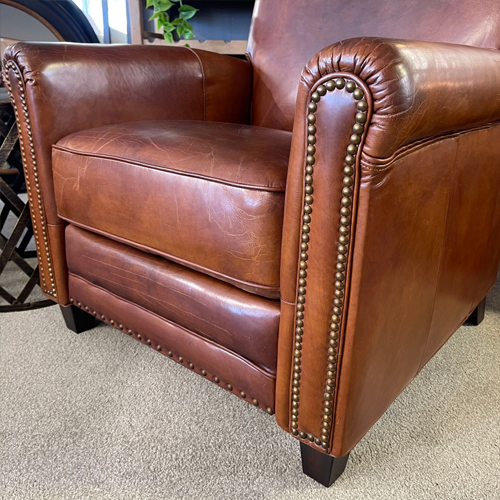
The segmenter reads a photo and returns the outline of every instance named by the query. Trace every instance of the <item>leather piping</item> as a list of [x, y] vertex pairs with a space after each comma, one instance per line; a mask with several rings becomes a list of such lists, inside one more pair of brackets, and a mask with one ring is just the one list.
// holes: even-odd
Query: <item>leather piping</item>
[[[82, 277], [71, 272], [67, 273], [74, 278], [83, 281], [87, 285], [100, 290], [115, 297], [119, 300], [138, 308], [168, 323], [189, 333], [189, 334], [202, 340], [216, 348], [225, 351], [242, 360], [246, 364], [250, 365], [265, 376], [272, 379], [276, 378], [275, 374], [266, 370], [250, 361], [239, 354], [215, 342], [210, 339], [199, 334], [168, 319], [161, 316], [156, 313], [151, 311], [136, 303], [130, 301], [104, 288], [93, 283]], [[74, 301], [69, 300], [73, 305]]]
[[285, 186], [276, 187], [259, 185], [251, 185], [229, 181], [212, 177], [208, 177], [204, 175], [181, 171], [167, 167], [162, 167], [132, 160], [128, 160], [112, 155], [106, 155], [77, 151], [57, 144], [52, 146], [53, 150], [58, 150], [65, 153], [94, 158], [99, 159], [110, 160], [143, 168], [146, 168], [177, 175], [195, 178], [209, 182], [212, 182], [238, 188], [242, 188], [250, 190], [269, 192], [285, 192]]
[[[108, 238], [148, 252], [154, 255], [159, 255], [173, 261], [195, 270], [200, 271], [208, 275], [222, 280], [230, 284], [238, 283], [242, 286], [251, 287], [257, 290], [264, 290], [276, 296], [271, 297], [267, 295], [263, 297], [273, 300], [278, 300], [280, 288], [263, 285], [238, 279], [194, 263], [150, 247], [109, 233], [80, 223], [69, 218], [63, 216], [58, 213], [59, 217], [64, 220], [88, 231], [108, 237]], [[260, 294], [243, 289], [249, 293]]]
[[489, 129], [500, 125], [500, 121], [495, 121], [468, 129], [444, 134], [427, 138], [425, 138], [402, 147], [392, 155], [386, 158], [378, 158], [372, 157], [363, 152], [362, 155], [362, 168], [367, 170], [382, 171], [392, 166], [392, 163], [406, 156], [426, 147], [445, 140], [463, 136], [464, 135], [478, 131]]

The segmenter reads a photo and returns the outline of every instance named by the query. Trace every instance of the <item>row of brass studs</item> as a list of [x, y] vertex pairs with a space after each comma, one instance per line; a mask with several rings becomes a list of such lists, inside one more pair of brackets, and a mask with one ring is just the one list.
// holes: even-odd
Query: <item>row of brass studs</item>
[[[107, 319], [104, 315], [100, 315], [97, 311], [91, 309], [87, 306], [82, 305], [80, 301], [75, 302], [74, 298], [70, 298], [70, 303], [75, 305], [81, 309], [107, 323], [131, 336], [134, 335], [133, 331], [124, 327], [122, 324], [116, 322], [112, 319]], [[148, 345], [160, 352], [164, 350], [160, 344], [153, 346], [151, 340], [147, 338], [143, 338], [141, 334], [137, 333], [134, 337], [141, 342], [143, 341]], [[247, 394], [243, 391], [237, 391], [237, 395], [243, 399], [249, 401], [255, 406], [259, 407], [259, 401], [254, 398], [250, 398], [247, 400]], [[181, 356], [175, 356], [172, 351], [169, 350], [165, 352], [169, 358], [171, 358], [184, 366], [184, 358]], [[216, 384], [220, 384], [220, 380], [218, 376], [214, 375], [211, 380]], [[233, 384], [228, 383], [224, 386], [231, 392], [233, 391]], [[205, 369], [200, 369], [200, 374], [205, 377], [209, 374]], [[195, 366], [192, 362], [188, 362], [187, 367], [192, 370], [195, 370]], [[272, 416], [273, 411], [270, 407], [266, 407], [266, 412]]]
[[[365, 92], [352, 81], [339, 78], [330, 80], [319, 86], [312, 94], [308, 109], [309, 113], [307, 117], [308, 127], [304, 196], [303, 219], [301, 234], [301, 247], [295, 329], [295, 345], [292, 388], [291, 429], [292, 434], [308, 440], [325, 449], [329, 447], [337, 369], [339, 333], [344, 301], [345, 275], [350, 232], [352, 199], [355, 171], [353, 167], [366, 120], [367, 102], [363, 99]], [[313, 192], [313, 178], [316, 148], [316, 115], [317, 105], [326, 92], [343, 89], [352, 94], [357, 103], [357, 112], [345, 159], [343, 184], [340, 215], [340, 224], [337, 251], [337, 260], [335, 280], [335, 296], [329, 332], [329, 343], [326, 387], [325, 387], [321, 437], [299, 431], [298, 423], [301, 370], [301, 356], [306, 295], [310, 223], [312, 218]]]
[[[42, 206], [42, 200], [39, 181], [37, 164], [33, 142], [31, 122], [26, 102], [24, 82], [18, 68], [13, 61], [9, 61], [5, 64], [4, 75], [9, 97], [11, 100], [15, 113], [17, 126], [19, 133], [19, 140], [23, 163], [23, 167], [31, 214], [33, 229], [44, 293], [56, 298], [57, 296], [49, 247], [48, 238], [45, 219]], [[29, 147], [38, 206], [38, 216], [36, 215], [33, 201], [33, 197], [28, 172], [25, 148], [21, 130], [21, 125], [17, 109], [12, 92], [9, 77], [9, 69], [14, 72], [20, 88], [20, 97], [24, 119], [26, 124], [26, 133], [28, 137]], [[42, 251], [42, 246], [39, 237], [37, 228], [38, 220], [41, 229], [50, 282], [50, 290], [47, 285], [43, 268], [43, 262], [41, 257]]]

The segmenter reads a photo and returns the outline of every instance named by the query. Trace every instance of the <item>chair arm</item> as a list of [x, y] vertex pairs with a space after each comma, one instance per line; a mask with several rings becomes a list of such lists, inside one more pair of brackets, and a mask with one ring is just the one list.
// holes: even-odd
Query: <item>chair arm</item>
[[281, 267], [282, 316], [279, 333], [276, 415], [279, 424], [298, 438], [336, 457], [348, 453], [430, 358], [465, 319], [494, 283], [499, 260], [500, 234], [499, 192], [500, 130], [500, 52], [449, 44], [366, 38], [339, 42], [322, 50], [304, 68], [300, 82], [287, 184]]
[[222, 121], [240, 123], [249, 123], [252, 80], [252, 70], [249, 62], [230, 57], [187, 48], [130, 46], [109, 46], [57, 43], [18, 43], [7, 48], [3, 58], [3, 75], [16, 110], [26, 179], [39, 260], [42, 291], [61, 304], [68, 304], [67, 281], [63, 234], [65, 223], [57, 217], [52, 176], [51, 146], [66, 135], [89, 128], [128, 121], [180, 119]]

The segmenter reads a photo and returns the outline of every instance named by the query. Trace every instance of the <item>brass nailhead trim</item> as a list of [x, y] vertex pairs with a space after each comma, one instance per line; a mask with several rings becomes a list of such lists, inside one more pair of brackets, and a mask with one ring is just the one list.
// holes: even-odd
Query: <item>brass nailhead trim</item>
[[[338, 350], [339, 335], [343, 311], [346, 264], [348, 259], [351, 219], [351, 208], [352, 203], [356, 156], [367, 117], [368, 104], [364, 99], [364, 91], [353, 81], [342, 78], [333, 78], [318, 87], [311, 95], [311, 100], [308, 105], [307, 125], [307, 152], [305, 163], [303, 222], [301, 236], [298, 288], [295, 327], [295, 343], [292, 388], [291, 415], [291, 431], [293, 435], [312, 442], [326, 450], [329, 448], [332, 423], [331, 419], [337, 372]], [[326, 383], [324, 396], [323, 425], [320, 437], [300, 431], [298, 423], [299, 411], [301, 371], [301, 357], [307, 286], [307, 276], [310, 223], [312, 219], [314, 190], [313, 181], [316, 147], [315, 148], [317, 130], [315, 113], [322, 96], [331, 91], [344, 89], [358, 101], [353, 130], [346, 152], [342, 193], [336, 267], [334, 300], [329, 331], [329, 344]]]
[[[19, 135], [19, 141], [28, 196], [34, 236], [43, 288], [43, 292], [57, 299], [57, 293], [54, 279], [52, 261], [48, 244], [48, 235], [42, 202], [41, 193], [39, 182], [37, 162], [35, 155], [29, 111], [26, 104], [25, 93], [25, 85], [20, 71], [13, 61], [7, 61], [4, 67], [4, 77], [8, 94], [14, 108]], [[26, 133], [28, 137], [28, 142], [37, 199], [38, 208], [35, 212], [33, 196], [28, 171], [25, 146], [18, 112], [13, 95], [9, 75], [9, 70], [13, 71], [20, 87], [20, 97], [22, 110], [26, 126]], [[49, 276], [50, 288], [45, 280], [44, 265], [42, 258], [42, 254], [44, 255], [47, 263], [47, 271]], [[43, 247], [39, 240], [38, 231], [38, 227], [40, 228], [44, 242]]]
[[[125, 327], [121, 324], [117, 324], [114, 320], [110, 319], [109, 324], [115, 328], [119, 329], [130, 335], [133, 335], [133, 331]], [[89, 306], [85, 306], [79, 301], [75, 304], [80, 308], [87, 311], [89, 310]], [[213, 378], [213, 383], [219, 384], [220, 380], [218, 376], [214, 375]], [[229, 391], [233, 392], [233, 385], [227, 382], [226, 386]], [[259, 406], [259, 401], [254, 398], [251, 401], [254, 406]], [[274, 413], [272, 408], [268, 407], [264, 410], [271, 415]], [[208, 372], [204, 369], [201, 369], [200, 372], [202, 376], [206, 377]], [[188, 362], [187, 366], [194, 371], [195, 367], [192, 362]], [[242, 391], [238, 393], [244, 400], [247, 396], [246, 393]], [[159, 344], [155, 346], [157, 351], [161, 351], [163, 347]], [[184, 361], [183, 356], [178, 356], [178, 362], [183, 363]], [[167, 355], [172, 358], [173, 356], [172, 351], [167, 351]], [[152, 341], [149, 339], [145, 340], [148, 345], [152, 345]], [[75, 303], [75, 298], [69, 298], [71, 304]], [[135, 337], [140, 341], [142, 337], [138, 333]], [[101, 319], [105, 322], [105, 316], [101, 314]], [[94, 315], [98, 315], [98, 313], [94, 311]]]

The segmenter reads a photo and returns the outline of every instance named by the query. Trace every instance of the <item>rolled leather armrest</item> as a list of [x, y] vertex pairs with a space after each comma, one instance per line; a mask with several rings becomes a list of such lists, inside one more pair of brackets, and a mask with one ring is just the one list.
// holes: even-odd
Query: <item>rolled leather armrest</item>
[[66, 135], [93, 127], [131, 121], [181, 119], [221, 121], [239, 123], [249, 123], [252, 80], [252, 71], [250, 62], [203, 51], [186, 48], [134, 46], [106, 46], [57, 43], [16, 43], [5, 50], [3, 60], [3, 75], [16, 110], [27, 186], [38, 254], [42, 289], [47, 295], [62, 304], [68, 304], [66, 269], [63, 234], [65, 223], [57, 217], [54, 195], [51, 161], [51, 146]]
[[296, 437], [332, 455], [341, 457], [350, 451], [424, 365], [458, 327], [494, 284], [500, 256], [500, 216], [498, 205], [500, 146], [500, 52], [457, 45], [386, 39], [366, 38], [341, 41], [322, 50], [306, 65], [300, 80], [287, 185], [281, 267], [282, 315], [279, 334], [276, 412], [277, 422]]

